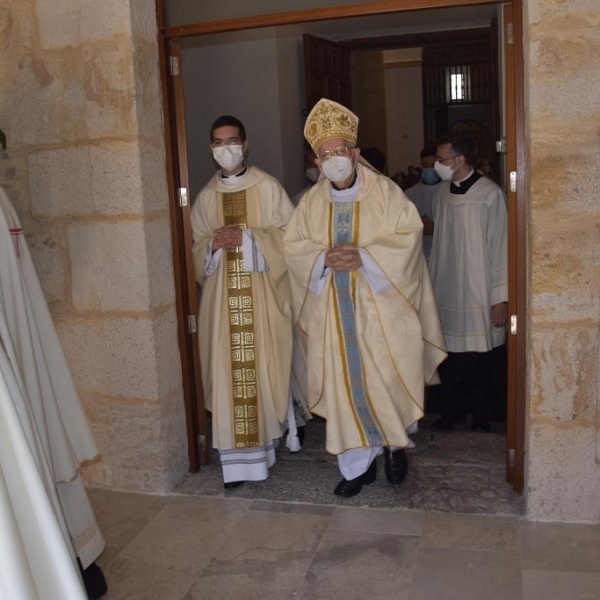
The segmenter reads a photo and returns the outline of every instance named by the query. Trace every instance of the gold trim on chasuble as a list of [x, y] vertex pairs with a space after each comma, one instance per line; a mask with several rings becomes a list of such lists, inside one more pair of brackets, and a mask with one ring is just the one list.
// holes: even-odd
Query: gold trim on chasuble
[[[335, 308], [336, 324], [344, 373], [344, 381], [350, 409], [360, 436], [362, 447], [387, 445], [382, 427], [379, 423], [366, 387], [356, 330], [355, 316], [357, 271], [334, 271], [333, 276], [333, 299]], [[351, 244], [357, 247], [360, 224], [360, 202], [352, 203], [331, 203], [329, 214], [330, 247], [341, 244]]]
[[[251, 274], [244, 271], [242, 246], [240, 246], [235, 249], [226, 251], [227, 287], [230, 335], [233, 417], [233, 447], [237, 449], [255, 448], [260, 446], [257, 372], [256, 368], [253, 302]], [[223, 193], [223, 211], [225, 225], [235, 224], [242, 229], [246, 228], [247, 216], [246, 195], [245, 191]]]

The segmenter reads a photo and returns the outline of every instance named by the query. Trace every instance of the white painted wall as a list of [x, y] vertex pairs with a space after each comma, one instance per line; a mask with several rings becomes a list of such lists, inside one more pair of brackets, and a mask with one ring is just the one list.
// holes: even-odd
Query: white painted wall
[[303, 187], [303, 119], [301, 115], [305, 96], [304, 92], [302, 39], [299, 34], [288, 32], [278, 37], [274, 28], [205, 36], [186, 41], [182, 50], [187, 139], [191, 198], [195, 197], [216, 170], [208, 147], [211, 124], [220, 116], [230, 114], [241, 120], [246, 128], [249, 145], [249, 164], [254, 164], [277, 178], [291, 195]]
[[278, 79], [277, 43], [273, 29], [266, 31], [223, 35], [198, 38], [182, 50], [182, 57], [185, 92], [186, 122], [191, 195], [195, 196], [216, 170], [208, 147], [211, 126], [215, 119], [226, 114], [234, 115], [245, 124], [249, 145], [249, 163], [260, 167], [280, 180], [283, 176], [282, 143]]

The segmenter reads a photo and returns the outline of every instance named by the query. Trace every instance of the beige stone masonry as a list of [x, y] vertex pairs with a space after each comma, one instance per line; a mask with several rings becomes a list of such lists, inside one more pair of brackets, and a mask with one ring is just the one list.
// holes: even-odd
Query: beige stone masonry
[[600, 487], [595, 460], [595, 429], [577, 427], [565, 429], [548, 424], [532, 423], [529, 429], [529, 453], [528, 518], [535, 520], [550, 521], [563, 521], [598, 522], [598, 498], [600, 498]]
[[[583, 324], [578, 330], [572, 325], [568, 328], [553, 326], [538, 330], [532, 339], [537, 351], [531, 370], [532, 387], [531, 394], [531, 411], [533, 419], [562, 428], [595, 428], [596, 404], [595, 400], [596, 384], [594, 379], [587, 378], [587, 374], [595, 371], [597, 359], [597, 331]], [[546, 394], [549, 389], [554, 390], [551, 395]]]
[[77, 217], [127, 215], [151, 211], [164, 211], [167, 194], [164, 179], [163, 157], [146, 143], [133, 140], [129, 141], [107, 141], [93, 145], [73, 146], [39, 151], [30, 155], [28, 163], [32, 200], [32, 212], [34, 217], [41, 219], [61, 219]]
[[530, 0], [525, 3], [527, 16], [525, 49], [529, 154], [530, 261], [529, 364], [530, 392], [527, 461], [527, 495], [528, 517], [533, 519], [600, 522], [600, 408], [598, 404], [599, 368], [598, 347], [600, 320], [600, 63], [600, 14], [596, 0], [555, 1]]
[[[185, 469], [180, 457], [185, 456], [186, 450], [185, 436], [181, 436], [180, 432], [185, 426], [182, 391], [178, 388], [150, 407], [144, 402], [134, 402], [117, 398], [83, 397], [96, 438], [102, 456], [101, 460], [88, 463], [84, 469], [88, 483], [124, 490], [132, 490], [153, 492], [170, 490], [181, 481]], [[165, 452], [165, 448], [171, 448], [170, 452]]]
[[10, 3], [0, 0], [0, 80], [4, 81], [0, 98], [0, 127], [8, 134], [9, 148], [0, 158], [0, 184], [6, 187], [22, 219], [37, 270], [77, 386], [100, 447], [101, 459], [83, 470], [89, 481], [100, 485], [159, 492], [169, 491], [187, 471], [186, 433], [177, 332], [156, 33], [155, 3], [144, 0], [22, 0]]
[[160, 398], [181, 384], [177, 340], [170, 334], [177, 325], [173, 307], [154, 314], [125, 315], [98, 313], [80, 317], [58, 317], [57, 327], [78, 390], [112, 397], [129, 398], [136, 402], [140, 399], [150, 400]]
[[[131, 311], [140, 311], [172, 301], [172, 294], [169, 288], [173, 286], [172, 266], [169, 222], [164, 219], [146, 222], [136, 220], [75, 225], [68, 227], [68, 240], [71, 258], [73, 280], [78, 282], [77, 288], [73, 290], [73, 305], [76, 310]], [[151, 270], [151, 277], [143, 280], [138, 273], [147, 273]], [[154, 276], [160, 281], [160, 285], [150, 286]]]

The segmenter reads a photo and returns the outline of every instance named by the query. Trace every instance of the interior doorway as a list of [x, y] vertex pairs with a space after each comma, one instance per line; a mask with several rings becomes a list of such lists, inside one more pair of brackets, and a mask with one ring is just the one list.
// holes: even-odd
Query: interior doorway
[[[184, 81], [187, 58], [182, 56], [195, 46], [212, 47], [258, 40], [264, 51], [268, 47], [275, 51], [275, 60], [263, 62], [260, 67], [278, 74], [287, 70], [290, 86], [280, 86], [277, 111], [271, 111], [265, 122], [277, 121], [269, 132], [262, 131], [251, 148], [252, 160], [279, 177], [284, 184], [293, 185], [293, 172], [301, 172], [301, 141], [295, 150], [291, 148], [289, 140], [301, 140], [302, 119], [297, 118], [306, 108], [299, 90], [302, 83], [294, 79], [292, 66], [298, 50], [278, 29], [271, 38], [264, 38], [264, 28], [255, 30], [256, 18], [239, 19], [220, 22], [183, 26], [163, 26], [161, 35], [164, 45], [165, 92], [167, 100], [168, 142], [171, 150], [172, 210], [178, 276], [178, 297], [180, 324], [189, 336], [181, 352], [187, 356], [184, 378], [189, 379], [186, 389], [186, 403], [194, 408], [188, 412], [191, 454], [201, 456], [200, 462], [207, 462], [207, 452], [201, 453], [201, 443], [207, 436], [199, 417], [203, 411], [198, 359], [194, 354], [198, 333], [190, 323], [196, 311], [198, 293], [190, 282], [189, 239], [189, 206], [202, 184], [201, 170], [212, 167], [205, 140], [201, 142], [197, 153], [193, 138], [197, 134], [200, 140], [207, 135], [208, 126], [200, 124], [203, 118], [209, 124], [216, 113], [205, 104], [189, 97]], [[515, 337], [509, 345], [510, 362], [509, 393], [514, 406], [509, 408], [508, 436], [505, 450], [507, 479], [520, 491], [523, 486], [524, 405], [524, 388], [520, 389], [518, 371], [524, 372], [524, 342]], [[512, 165], [516, 172], [521, 131], [519, 88], [522, 84], [522, 72], [514, 68], [519, 58], [519, 47], [509, 56], [505, 56], [503, 71], [510, 80], [506, 86], [510, 94], [507, 109], [514, 119], [512, 130], [506, 132], [506, 172]], [[523, 187], [521, 174], [514, 188], [507, 189], [514, 233], [510, 252], [513, 257], [519, 257], [518, 244], [524, 245]], [[316, 33], [330, 21], [318, 18], [322, 11], [316, 10], [272, 14], [267, 22], [275, 28], [292, 24], [304, 34], [307, 22]], [[227, 93], [228, 84], [237, 80], [229, 71], [219, 87], [220, 96], [217, 113], [238, 112], [226, 108], [236, 96], [235, 86]], [[511, 281], [511, 300], [508, 311], [515, 316], [524, 309], [524, 284], [515, 275]], [[506, 1], [503, 5], [510, 14], [512, 45], [520, 29], [520, 3]], [[340, 17], [390, 11], [373, 5], [356, 14], [355, 9], [339, 9], [335, 17]], [[264, 94], [258, 94], [258, 102], [262, 110], [273, 108], [264, 99]], [[232, 31], [244, 30], [245, 40], [232, 41]], [[245, 105], [250, 112], [255, 105], [244, 96]], [[447, 1], [438, 3], [447, 7], [464, 3]], [[234, 67], [242, 62], [238, 47], [237, 60], [230, 64]], [[166, 25], [164, 5], [158, 12]], [[203, 61], [207, 69], [215, 69], [214, 63]], [[260, 156], [270, 144], [271, 153]], [[512, 260], [514, 270], [519, 268], [518, 260]], [[476, 6], [460, 8], [476, 11]], [[202, 71], [195, 76], [202, 81]], [[284, 138], [281, 124], [286, 124]], [[255, 76], [255, 72], [249, 71], [245, 75]], [[197, 117], [194, 124], [189, 123], [192, 117]], [[422, 11], [411, 11], [411, 17]], [[273, 114], [278, 114], [280, 119], [273, 119]]]

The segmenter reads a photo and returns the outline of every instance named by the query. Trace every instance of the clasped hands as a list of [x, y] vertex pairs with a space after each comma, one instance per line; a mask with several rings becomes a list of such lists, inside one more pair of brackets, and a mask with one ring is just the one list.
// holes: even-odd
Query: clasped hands
[[426, 235], [433, 235], [434, 229], [434, 224], [433, 222], [428, 215], [426, 215], [426, 214], [422, 216], [423, 228], [423, 234]]
[[343, 244], [329, 249], [326, 253], [325, 260], [325, 267], [328, 267], [336, 271], [351, 271], [360, 268], [363, 263], [358, 248], [350, 244]]
[[215, 230], [213, 236], [212, 249], [215, 251], [223, 248], [227, 250], [232, 250], [241, 245], [242, 245], [242, 231], [236, 224], [230, 224]]

